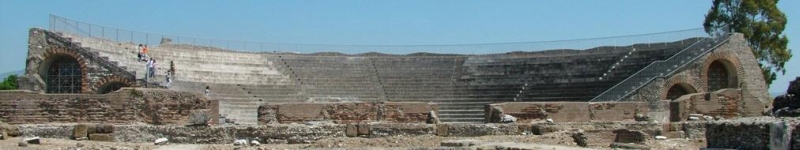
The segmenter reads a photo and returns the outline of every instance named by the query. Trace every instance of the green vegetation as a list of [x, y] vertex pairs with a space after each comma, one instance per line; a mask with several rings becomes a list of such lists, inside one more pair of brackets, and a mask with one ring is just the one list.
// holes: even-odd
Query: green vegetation
[[703, 24], [706, 32], [711, 33], [722, 30], [727, 26], [732, 31], [742, 33], [747, 40], [761, 67], [767, 85], [769, 85], [775, 80], [777, 71], [784, 74], [786, 69], [783, 65], [792, 57], [791, 50], [787, 49], [788, 38], [782, 33], [787, 22], [785, 14], [778, 9], [776, 4], [780, 0], [714, 0], [713, 5], [706, 16], [705, 20]]
[[17, 75], [9, 75], [8, 77], [4, 79], [2, 83], [0, 85], [0, 90], [14, 90], [18, 89], [17, 80]]

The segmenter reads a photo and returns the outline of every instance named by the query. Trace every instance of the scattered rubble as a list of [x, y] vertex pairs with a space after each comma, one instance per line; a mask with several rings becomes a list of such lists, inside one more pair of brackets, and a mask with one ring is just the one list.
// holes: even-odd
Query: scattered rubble
[[572, 137], [575, 143], [579, 146], [583, 147], [587, 147], [588, 145], [588, 139], [586, 135], [585, 136], [584, 131], [579, 129], [579, 130], [573, 132], [571, 137]]
[[620, 143], [617, 142], [613, 143], [608, 147], [613, 148], [627, 149], [644, 150], [650, 150], [651, 148], [645, 145], [636, 144], [630, 143]]
[[250, 145], [255, 146], [259, 146], [262, 144], [256, 140], [252, 140], [250, 143]]
[[513, 116], [505, 114], [502, 119], [501, 122], [502, 123], [513, 123], [517, 121], [517, 118]]
[[159, 138], [154, 141], [154, 145], [166, 145], [168, 143], [168, 139], [166, 138]]
[[233, 143], [234, 146], [247, 146], [248, 144], [247, 140], [245, 139], [237, 139], [239, 140], [235, 140]]
[[25, 143], [32, 144], [41, 144], [41, 141], [39, 137], [29, 137], [31, 138], [26, 138], [23, 140]]

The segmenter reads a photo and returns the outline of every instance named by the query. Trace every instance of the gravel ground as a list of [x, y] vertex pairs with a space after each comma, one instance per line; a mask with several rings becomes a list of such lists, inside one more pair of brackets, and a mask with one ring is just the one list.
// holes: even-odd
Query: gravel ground
[[[26, 147], [19, 147], [18, 144], [23, 138], [17, 137], [4, 140], [0, 140], [0, 149], [9, 150], [23, 149], [46, 150], [54, 149], [69, 150], [73, 150], [80, 149], [85, 150], [102, 149], [135, 150], [133, 149], [146, 150], [152, 149], [159, 150], [182, 150], [187, 149], [210, 150], [247, 149], [456, 149], [454, 148], [440, 147], [441, 142], [453, 140], [473, 140], [489, 146], [500, 145], [507, 147], [521, 147], [533, 149], [584, 149], [576, 146], [568, 132], [558, 132], [544, 135], [516, 135], [494, 136], [466, 137], [449, 137], [427, 136], [397, 137], [371, 138], [361, 138], [357, 137], [349, 138], [332, 138], [322, 139], [310, 144], [265, 144], [260, 146], [238, 147], [231, 144], [172, 144], [155, 146], [151, 143], [98, 142], [94, 141], [79, 141], [63, 139], [43, 138], [41, 144], [30, 144]], [[648, 144], [654, 149], [698, 149], [705, 146], [705, 142], [701, 140], [677, 139], [669, 139], [667, 140], [654, 140]], [[590, 149], [610, 149], [606, 146], [594, 145], [590, 145]]]

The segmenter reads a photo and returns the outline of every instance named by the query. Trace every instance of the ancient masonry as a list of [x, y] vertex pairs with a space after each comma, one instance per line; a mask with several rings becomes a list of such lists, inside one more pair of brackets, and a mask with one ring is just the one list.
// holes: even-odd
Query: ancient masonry
[[[0, 91], [0, 121], [16, 124], [47, 123], [91, 123], [120, 124], [138, 122], [153, 124], [195, 124], [193, 117], [200, 113], [214, 124], [262, 125], [279, 126], [283, 124], [317, 122], [332, 122], [331, 131], [342, 132], [342, 136], [372, 135], [380, 132], [380, 125], [372, 126], [364, 123], [377, 122], [388, 124], [418, 124], [421, 134], [454, 135], [468, 133], [459, 131], [461, 123], [481, 124], [506, 122], [509, 116], [523, 124], [548, 121], [576, 123], [603, 122], [620, 122], [655, 121], [652, 127], [677, 132], [673, 124], [686, 121], [695, 115], [728, 118], [759, 116], [770, 109], [772, 101], [768, 96], [758, 64], [741, 34], [726, 34], [718, 36], [689, 38], [670, 42], [598, 47], [581, 50], [544, 51], [470, 55], [418, 53], [403, 55], [372, 53], [350, 55], [333, 52], [306, 54], [288, 53], [246, 52], [203, 46], [170, 43], [168, 39], [149, 47], [149, 56], [159, 61], [155, 77], [145, 81], [145, 64], [137, 59], [137, 43], [123, 42], [66, 32], [32, 28], [30, 32], [25, 75], [19, 78], [20, 91]], [[169, 88], [160, 85], [171, 62], [177, 69], [175, 79]], [[507, 132], [535, 131], [546, 132], [551, 126], [527, 126]], [[110, 132], [97, 138], [112, 139], [114, 134]], [[614, 134], [634, 135], [626, 131], [614, 131]], [[210, 87], [211, 93], [203, 96], [204, 87]], [[220, 132], [240, 129], [219, 127]], [[117, 133], [117, 141], [129, 138]], [[373, 131], [361, 134], [362, 128]]]

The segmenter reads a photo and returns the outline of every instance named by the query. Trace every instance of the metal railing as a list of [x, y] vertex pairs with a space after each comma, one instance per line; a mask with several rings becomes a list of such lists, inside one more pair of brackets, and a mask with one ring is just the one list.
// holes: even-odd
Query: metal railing
[[69, 19], [50, 14], [49, 27], [51, 31], [70, 33], [79, 36], [105, 39], [117, 42], [125, 42], [137, 44], [147, 44], [153, 46], [160, 45], [164, 41], [168, 41], [172, 44], [182, 44], [213, 47], [234, 50], [256, 52], [289, 52], [304, 53], [327, 52], [340, 52], [350, 54], [355, 54], [371, 52], [377, 52], [391, 54], [406, 54], [418, 52], [459, 54], [488, 54], [518, 51], [538, 51], [549, 50], [555, 53], [567, 53], [571, 50], [581, 50], [604, 46], [615, 46], [621, 48], [625, 46], [640, 43], [664, 43], [694, 37], [705, 37], [706, 35], [702, 28], [645, 34], [597, 38], [531, 42], [518, 42], [496, 43], [439, 45], [338, 45], [259, 42], [190, 37], [128, 30], [88, 23]]
[[659, 77], [668, 77], [684, 66], [690, 63], [724, 43], [729, 39], [730, 35], [726, 30], [720, 30], [725, 33], [715, 33], [708, 38], [705, 38], [687, 47], [665, 60], [661, 60], [653, 62], [647, 66], [602, 93], [591, 100], [592, 102], [599, 101], [618, 101], [622, 100], [628, 96]]

